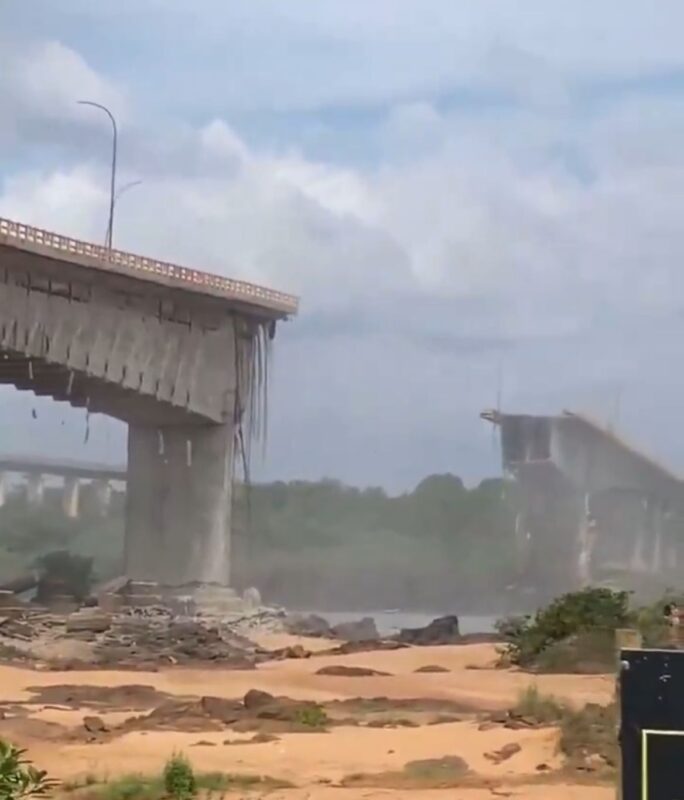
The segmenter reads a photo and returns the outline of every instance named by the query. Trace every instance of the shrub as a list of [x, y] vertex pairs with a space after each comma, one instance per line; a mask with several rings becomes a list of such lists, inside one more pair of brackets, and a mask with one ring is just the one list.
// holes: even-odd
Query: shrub
[[59, 586], [63, 591], [72, 595], [79, 601], [85, 600], [90, 591], [93, 579], [93, 564], [92, 559], [65, 551], [55, 551], [46, 554], [36, 560], [36, 565], [41, 573], [39, 589], [39, 595], [52, 587]]
[[314, 728], [323, 728], [328, 722], [328, 718], [324, 709], [317, 705], [308, 705], [298, 708], [295, 716], [297, 723], [304, 726]]
[[541, 694], [536, 685], [531, 685], [521, 692], [518, 698], [518, 702], [512, 712], [519, 716], [529, 718], [541, 724], [549, 724], [557, 722], [562, 718], [566, 710], [554, 697]]
[[194, 796], [197, 790], [196, 781], [193, 769], [189, 761], [181, 754], [174, 754], [167, 762], [164, 767], [163, 776], [164, 787], [168, 796], [174, 800], [188, 800]]
[[512, 663], [529, 667], [540, 654], [552, 645], [574, 635], [588, 631], [611, 630], [627, 625], [630, 620], [628, 605], [629, 593], [621, 591], [616, 591], [606, 588], [589, 588], [563, 595], [533, 616], [503, 620], [497, 624], [497, 629], [507, 642], [507, 656]]
[[23, 800], [24, 798], [41, 797], [47, 796], [56, 785], [54, 781], [49, 780], [45, 772], [37, 770], [24, 756], [26, 752], [0, 739], [0, 799], [5, 800]]

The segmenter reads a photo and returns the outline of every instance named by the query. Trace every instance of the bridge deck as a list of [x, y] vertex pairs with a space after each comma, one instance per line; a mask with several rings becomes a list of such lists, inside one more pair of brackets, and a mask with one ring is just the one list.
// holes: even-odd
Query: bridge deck
[[116, 465], [91, 462], [74, 459], [54, 459], [41, 456], [36, 456], [12, 454], [8, 455], [0, 455], [0, 471], [28, 474], [41, 474], [58, 476], [126, 481], [127, 469], [125, 465]]
[[298, 300], [295, 296], [253, 284], [122, 251], [112, 249], [13, 221], [0, 217], [0, 244], [17, 249], [103, 271], [112, 272], [145, 281], [183, 290], [212, 296], [261, 309], [274, 317], [285, 317], [298, 313]]

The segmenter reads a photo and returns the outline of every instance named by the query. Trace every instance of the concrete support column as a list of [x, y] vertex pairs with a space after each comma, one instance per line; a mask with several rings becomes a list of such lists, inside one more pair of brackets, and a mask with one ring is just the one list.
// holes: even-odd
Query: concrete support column
[[93, 482], [94, 493], [95, 495], [96, 507], [100, 516], [106, 516], [109, 510], [111, 499], [112, 490], [110, 482], [106, 480], [98, 480]]
[[65, 515], [73, 520], [79, 516], [79, 507], [80, 485], [79, 479], [74, 477], [65, 477], [62, 498], [62, 505]]
[[0, 507], [4, 506], [6, 502], [7, 485], [8, 473], [4, 471], [0, 471]]
[[590, 511], [590, 495], [587, 493], [584, 498], [578, 530], [578, 578], [581, 586], [586, 586], [590, 585], [592, 577], [592, 556], [596, 539], [596, 523]]
[[165, 586], [181, 586], [192, 583], [214, 583], [227, 586], [229, 582], [230, 550], [230, 521], [233, 451], [233, 427], [231, 423], [222, 425], [178, 426], [161, 428], [130, 425], [128, 437], [128, 468], [126, 514], [125, 565], [127, 577], [139, 581], [154, 581]]
[[653, 539], [653, 546], [651, 564], [651, 573], [656, 574], [662, 570], [663, 543], [663, 510], [661, 504], [655, 502], [651, 509], [651, 524]]
[[44, 475], [37, 473], [28, 474], [27, 485], [27, 501], [29, 506], [33, 508], [39, 507], [43, 503], [44, 491]]
[[634, 543], [634, 548], [631, 559], [631, 569], [636, 572], [641, 572], [645, 570], [645, 551], [648, 532], [649, 521], [648, 514], [648, 501], [644, 498], [642, 501], [642, 511], [641, 520], [639, 521]]
[[527, 573], [531, 556], [532, 542], [532, 533], [529, 526], [529, 520], [527, 514], [523, 512], [517, 512], [515, 519], [515, 538], [518, 576], [521, 577]]

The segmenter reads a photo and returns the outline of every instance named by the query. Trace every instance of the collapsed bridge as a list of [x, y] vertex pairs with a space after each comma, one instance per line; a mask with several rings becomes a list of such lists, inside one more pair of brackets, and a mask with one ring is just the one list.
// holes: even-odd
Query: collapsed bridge
[[266, 373], [267, 352], [278, 322], [297, 313], [298, 301], [293, 296], [243, 282], [104, 247], [0, 218], [0, 382], [122, 420], [128, 427], [125, 569], [128, 578], [173, 587], [196, 583], [230, 583], [230, 507], [234, 462], [257, 420]]
[[673, 572], [684, 554], [684, 482], [669, 470], [585, 416], [567, 411], [555, 416], [509, 414], [489, 410], [480, 416], [500, 428], [503, 474], [511, 479], [516, 490], [516, 542], [522, 572], [536, 562], [538, 568], [555, 567], [572, 581], [586, 585], [610, 569], [658, 575], [667, 569]]

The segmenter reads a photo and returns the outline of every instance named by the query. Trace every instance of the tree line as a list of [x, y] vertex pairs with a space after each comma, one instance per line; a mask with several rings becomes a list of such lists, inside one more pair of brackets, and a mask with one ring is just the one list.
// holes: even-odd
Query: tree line
[[[258, 586], [265, 600], [305, 608], [350, 610], [376, 608], [489, 610], [498, 610], [507, 587], [516, 582], [513, 508], [508, 487], [499, 479], [486, 480], [468, 489], [458, 477], [449, 474], [429, 476], [408, 493], [392, 497], [380, 488], [357, 489], [333, 480], [278, 482], [235, 487], [233, 508], [232, 573], [236, 587]], [[109, 515], [102, 519], [87, 502], [79, 519], [68, 519], [61, 513], [59, 490], [47, 491], [43, 507], [31, 509], [17, 490], [0, 510], [0, 580], [18, 572], [46, 553], [60, 548], [93, 557], [98, 577], [107, 578], [122, 572], [124, 497], [116, 494]]]

